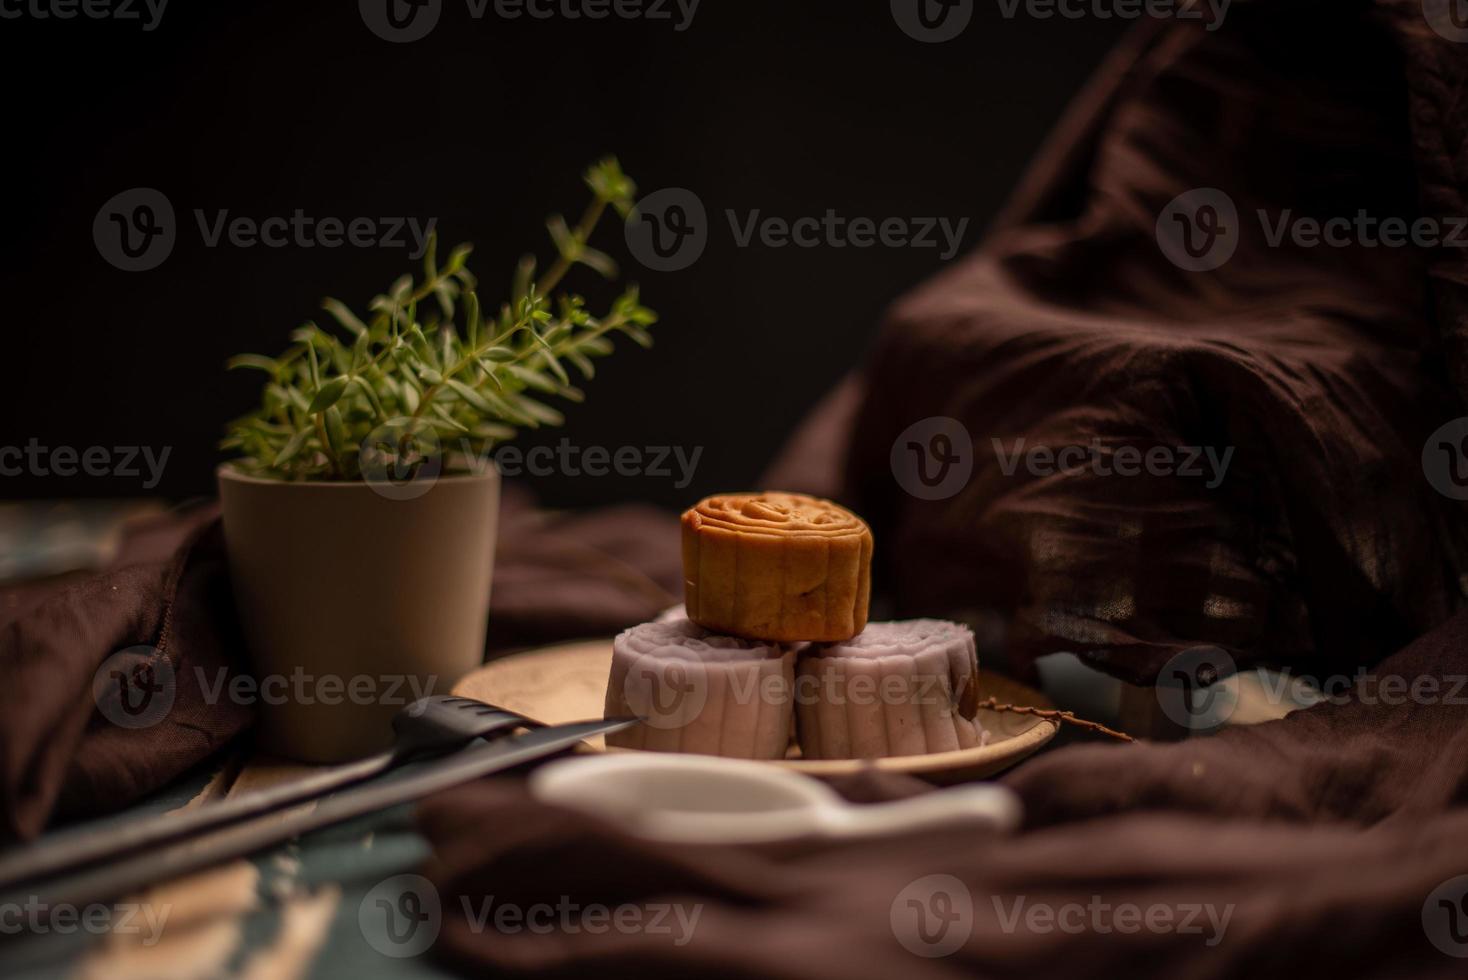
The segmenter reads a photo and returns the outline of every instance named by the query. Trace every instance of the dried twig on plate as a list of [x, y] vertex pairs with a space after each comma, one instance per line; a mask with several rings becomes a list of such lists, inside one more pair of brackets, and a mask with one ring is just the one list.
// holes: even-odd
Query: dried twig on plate
[[1134, 741], [1133, 737], [1125, 733], [1113, 730], [1098, 723], [1076, 717], [1072, 712], [1001, 703], [991, 697], [979, 702], [979, 707], [997, 711], [1005, 711], [1019, 714], [1030, 715], [1058, 722], [1065, 722], [1127, 742]]

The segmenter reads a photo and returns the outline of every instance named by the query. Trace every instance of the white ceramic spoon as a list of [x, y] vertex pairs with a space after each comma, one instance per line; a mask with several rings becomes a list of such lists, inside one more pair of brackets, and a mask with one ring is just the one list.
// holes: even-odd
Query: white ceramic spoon
[[631, 752], [578, 757], [550, 763], [531, 774], [530, 789], [540, 799], [612, 818], [640, 836], [679, 843], [752, 843], [808, 836], [843, 839], [865, 838], [963, 823], [983, 824], [1001, 831], [1011, 831], [1021, 823], [1021, 802], [1011, 790], [990, 783], [942, 790], [890, 803], [851, 805], [822, 782], [796, 772], [758, 762], [697, 755]]

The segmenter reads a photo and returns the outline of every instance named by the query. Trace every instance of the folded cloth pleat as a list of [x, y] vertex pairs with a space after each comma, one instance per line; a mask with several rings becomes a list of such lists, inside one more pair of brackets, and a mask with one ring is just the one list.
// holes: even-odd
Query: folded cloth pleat
[[[214, 507], [153, 519], [138, 528], [107, 572], [0, 592], [0, 818], [0, 831], [6, 836], [33, 837], [52, 816], [91, 816], [114, 809], [158, 788], [217, 751], [250, 724], [252, 708], [227, 698], [209, 697], [217, 682], [243, 669], [243, 657], [229, 589], [222, 536]], [[135, 720], [99, 709], [99, 704], [120, 682], [141, 698]]]

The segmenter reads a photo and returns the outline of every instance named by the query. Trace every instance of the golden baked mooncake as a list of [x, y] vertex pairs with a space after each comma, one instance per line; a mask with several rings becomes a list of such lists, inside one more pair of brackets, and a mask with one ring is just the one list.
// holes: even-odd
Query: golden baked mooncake
[[873, 538], [867, 525], [854, 514], [829, 501], [798, 494], [770, 492], [713, 496], [705, 499], [682, 515], [682, 546], [687, 617], [712, 632], [780, 642], [835, 642], [852, 638], [867, 624]]

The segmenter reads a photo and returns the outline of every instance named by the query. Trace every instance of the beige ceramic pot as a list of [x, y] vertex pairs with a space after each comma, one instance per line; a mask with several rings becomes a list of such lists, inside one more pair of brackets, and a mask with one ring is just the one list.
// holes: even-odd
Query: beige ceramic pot
[[235, 695], [259, 704], [259, 742], [267, 751], [305, 762], [335, 762], [362, 756], [390, 745], [392, 715], [422, 695], [449, 692], [456, 680], [483, 661], [501, 480], [492, 467], [480, 474], [443, 476], [408, 499], [372, 483], [284, 482], [247, 477], [227, 465], [217, 471], [234, 593], [251, 654], [252, 682]]

